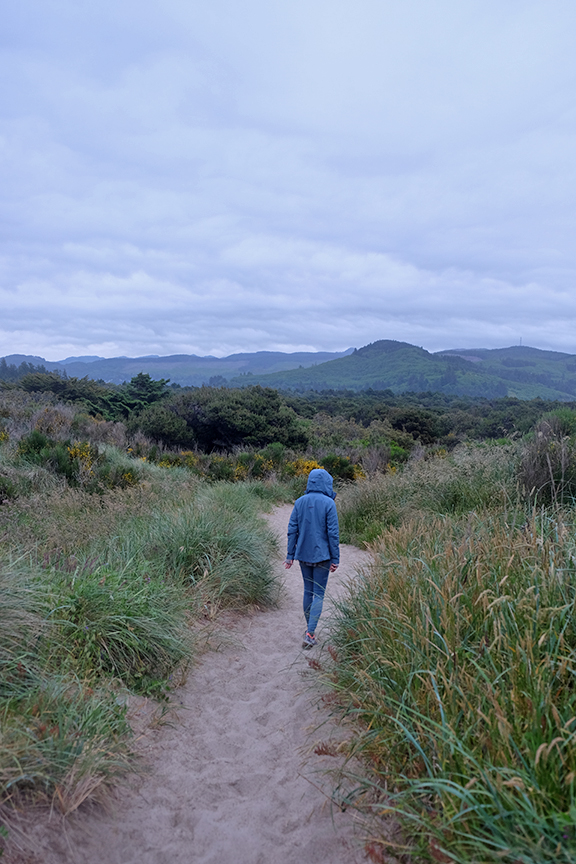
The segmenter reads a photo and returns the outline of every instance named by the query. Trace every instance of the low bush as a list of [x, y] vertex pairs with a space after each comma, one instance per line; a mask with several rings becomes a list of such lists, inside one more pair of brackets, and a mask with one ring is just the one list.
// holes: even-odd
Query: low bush
[[[18, 447], [18, 455], [29, 464], [44, 466], [55, 473], [63, 476], [71, 483], [77, 482], [81, 464], [80, 457], [72, 454], [66, 444], [51, 439], [46, 435], [35, 428], [30, 434], [21, 438]], [[87, 462], [91, 457], [91, 447], [87, 445], [85, 457]]]
[[327, 454], [322, 459], [323, 467], [336, 479], [347, 481], [352, 481], [362, 476], [358, 467], [352, 463], [351, 459], [347, 457], [335, 454]]
[[80, 486], [91, 492], [101, 492], [107, 489], [124, 488], [135, 485], [142, 479], [143, 473], [142, 463], [147, 459], [131, 459], [116, 448], [105, 445], [98, 446], [87, 441], [54, 440], [36, 428], [29, 434], [22, 437], [18, 443], [17, 454], [21, 465], [30, 465], [43, 467], [57, 476], [64, 478], [69, 486]]
[[14, 439], [18, 440], [22, 435], [27, 434], [35, 428], [38, 418], [45, 411], [65, 406], [58, 405], [56, 398], [52, 394], [40, 393], [29, 393], [21, 390], [7, 391], [0, 389], [0, 416], [2, 420], [2, 427], [10, 440]]
[[7, 476], [0, 474], [0, 504], [5, 503], [11, 499], [16, 498], [18, 493], [16, 484]]

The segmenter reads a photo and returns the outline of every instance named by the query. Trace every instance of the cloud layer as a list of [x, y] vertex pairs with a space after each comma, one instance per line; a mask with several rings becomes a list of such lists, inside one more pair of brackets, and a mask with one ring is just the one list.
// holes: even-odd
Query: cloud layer
[[338, 350], [383, 338], [400, 338], [431, 349], [524, 343], [576, 352], [576, 200], [576, 62], [572, 42], [576, 9], [570, 2], [492, 2], [357, 0], [262, 0], [195, 2], [48, 0], [9, 0], [0, 71], [6, 82], [0, 105], [0, 152], [2, 243], [0, 249], [0, 354], [31, 353], [54, 359], [76, 354], [229, 353], [240, 350]]

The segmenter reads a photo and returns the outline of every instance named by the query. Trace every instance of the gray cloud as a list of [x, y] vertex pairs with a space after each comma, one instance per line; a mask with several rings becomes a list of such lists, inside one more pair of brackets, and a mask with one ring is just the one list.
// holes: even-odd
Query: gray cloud
[[382, 338], [404, 339], [431, 349], [524, 343], [576, 352], [576, 255], [574, 241], [576, 161], [574, 101], [576, 66], [571, 38], [576, 10], [569, 2], [460, 2], [315, 0], [192, 3], [179, 0], [86, 4], [11, 0], [0, 71], [9, 83], [0, 103], [0, 177], [5, 193], [0, 209], [4, 238], [0, 247], [0, 353], [25, 352], [57, 359], [68, 354], [225, 353], [240, 350], [340, 349]]

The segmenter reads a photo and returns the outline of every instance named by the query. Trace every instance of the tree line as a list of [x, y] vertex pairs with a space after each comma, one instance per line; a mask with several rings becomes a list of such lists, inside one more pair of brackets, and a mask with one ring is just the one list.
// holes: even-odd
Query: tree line
[[51, 393], [94, 417], [125, 423], [131, 432], [140, 431], [156, 442], [170, 448], [196, 448], [206, 451], [230, 451], [239, 446], [263, 447], [275, 441], [296, 449], [305, 449], [310, 441], [314, 418], [325, 418], [326, 425], [338, 420], [353, 422], [359, 436], [376, 421], [389, 431], [424, 445], [438, 444], [449, 448], [463, 440], [499, 439], [522, 436], [546, 413], [559, 408], [576, 408], [576, 404], [533, 399], [463, 397], [431, 392], [395, 394], [390, 390], [286, 392], [260, 386], [229, 388], [214, 386], [189, 387], [169, 386], [169, 379], [154, 380], [148, 373], [140, 373], [120, 386], [84, 377], [80, 379], [33, 367], [14, 380], [4, 377], [0, 382], [2, 388]]

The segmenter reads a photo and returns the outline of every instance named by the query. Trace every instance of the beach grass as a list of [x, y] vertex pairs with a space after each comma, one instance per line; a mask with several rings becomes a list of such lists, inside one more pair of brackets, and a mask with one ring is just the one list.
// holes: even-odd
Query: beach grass
[[394, 469], [346, 486], [337, 497], [341, 537], [342, 541], [361, 545], [378, 537], [384, 527], [399, 525], [419, 512], [456, 515], [488, 507], [506, 506], [510, 500], [518, 497], [519, 483], [517, 477], [517, 466], [520, 456], [518, 445], [471, 444], [460, 446], [450, 454], [442, 449], [435, 451], [426, 459], [421, 448], [422, 458], [411, 461], [404, 468]]
[[[475, 453], [463, 477], [457, 507], [446, 507], [446, 490], [455, 488], [457, 462], [447, 466], [443, 482], [436, 465], [408, 468], [403, 478], [390, 477], [385, 502], [402, 500], [401, 517], [384, 521], [370, 548], [374, 561], [337, 605], [332, 632], [330, 680], [341, 712], [353, 723], [349, 770], [357, 805], [370, 821], [372, 861], [385, 860], [384, 855], [410, 854], [410, 860], [468, 862], [576, 862], [576, 617], [576, 549], [574, 511], [535, 507], [513, 494], [516, 461], [505, 462], [492, 448], [479, 460]], [[400, 821], [401, 837], [377, 828], [380, 817]], [[404, 502], [418, 501], [412, 513]]]

